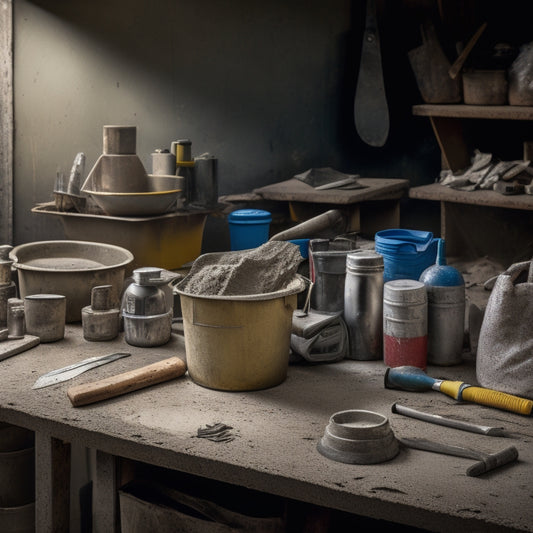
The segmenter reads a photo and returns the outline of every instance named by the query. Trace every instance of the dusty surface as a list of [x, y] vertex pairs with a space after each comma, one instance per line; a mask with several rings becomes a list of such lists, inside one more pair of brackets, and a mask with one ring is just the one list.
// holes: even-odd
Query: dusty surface
[[[56, 343], [44, 344], [0, 362], [0, 420], [38, 430], [45, 430], [60, 438], [118, 455], [362, 515], [381, 518], [436, 531], [449, 531], [454, 527], [472, 531], [533, 531], [533, 426], [531, 418], [471, 404], [459, 404], [440, 392], [408, 392], [385, 389], [383, 385], [384, 367], [382, 362], [344, 361], [330, 365], [290, 366], [286, 382], [271, 389], [252, 392], [221, 392], [200, 387], [187, 376], [99, 403], [79, 408], [72, 407], [66, 394], [68, 387], [114, 375], [175, 355], [185, 357], [184, 340], [177, 326], [168, 345], [158, 348], [146, 349], [131, 347], [120, 338], [111, 342], [92, 343], [83, 340], [80, 326], [68, 325], [65, 339]], [[316, 447], [331, 414], [346, 409], [367, 409], [388, 416], [394, 432], [399, 437], [422, 437], [493, 452], [515, 444], [520, 454], [518, 462], [480, 477], [467, 477], [465, 473], [472, 460], [406, 449], [390, 462], [373, 465], [348, 465], [327, 459], [318, 453]], [[429, 412], [487, 425], [503, 427], [510, 433], [510, 437], [491, 437], [438, 426], [391, 413], [393, 402]], [[130, 351], [133, 355], [89, 371], [68, 382], [37, 390], [30, 389], [37, 377], [49, 371], [95, 355], [102, 355], [116, 351]], [[214, 442], [196, 437], [197, 428], [220, 421], [233, 427], [236, 438], [229, 442]], [[474, 367], [471, 361], [456, 368], [428, 367], [428, 375], [474, 382]]]

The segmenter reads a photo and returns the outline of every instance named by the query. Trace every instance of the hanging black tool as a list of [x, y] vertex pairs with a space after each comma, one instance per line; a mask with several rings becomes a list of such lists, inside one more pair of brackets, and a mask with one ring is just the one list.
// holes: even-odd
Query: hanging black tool
[[367, 0], [365, 27], [362, 46], [359, 73], [357, 83], [354, 106], [354, 115], [356, 130], [363, 141], [372, 146], [379, 147], [385, 145], [389, 132], [389, 114], [384, 83], [380, 45], [377, 20], [376, 0]]

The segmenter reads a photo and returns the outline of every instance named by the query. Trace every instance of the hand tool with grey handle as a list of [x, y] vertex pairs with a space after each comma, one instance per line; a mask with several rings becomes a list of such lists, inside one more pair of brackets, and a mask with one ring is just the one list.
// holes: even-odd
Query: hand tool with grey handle
[[416, 438], [411, 439], [405, 438], [400, 438], [399, 441], [406, 447], [454, 456], [474, 459], [478, 461], [467, 469], [466, 474], [473, 477], [477, 476], [514, 461], [518, 458], [518, 450], [513, 446], [508, 447], [499, 452], [490, 454], [464, 447], [452, 445]]
[[38, 389], [46, 387], [69, 380], [91, 369], [131, 355], [130, 353], [120, 352], [101, 356], [92, 357], [62, 368], [51, 371], [39, 377], [31, 389]]
[[439, 425], [481, 434], [491, 436], [505, 436], [504, 428], [486, 426], [475, 424], [468, 422], [447, 418], [439, 415], [426, 413], [395, 403], [391, 407], [392, 412]]

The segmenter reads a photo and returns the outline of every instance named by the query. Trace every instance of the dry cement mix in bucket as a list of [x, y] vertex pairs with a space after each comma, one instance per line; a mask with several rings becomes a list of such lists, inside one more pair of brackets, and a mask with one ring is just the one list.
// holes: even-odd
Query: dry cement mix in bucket
[[196, 383], [213, 389], [237, 391], [256, 390], [277, 385], [285, 380], [288, 367], [292, 314], [297, 306], [297, 294], [305, 289], [305, 281], [295, 273], [302, 258], [298, 246], [288, 242], [270, 241], [258, 248], [246, 251], [206, 254], [198, 258], [193, 265], [189, 274], [176, 288], [180, 296], [184, 323], [185, 342], [189, 375]]

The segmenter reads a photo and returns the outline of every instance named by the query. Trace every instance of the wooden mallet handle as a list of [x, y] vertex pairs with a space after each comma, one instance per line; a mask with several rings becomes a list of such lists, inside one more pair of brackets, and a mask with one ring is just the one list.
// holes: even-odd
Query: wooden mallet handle
[[172, 357], [153, 364], [97, 381], [72, 387], [67, 390], [67, 394], [71, 402], [74, 407], [85, 405], [114, 397], [143, 388], [172, 379], [182, 376], [187, 370], [186, 363], [178, 357]]

